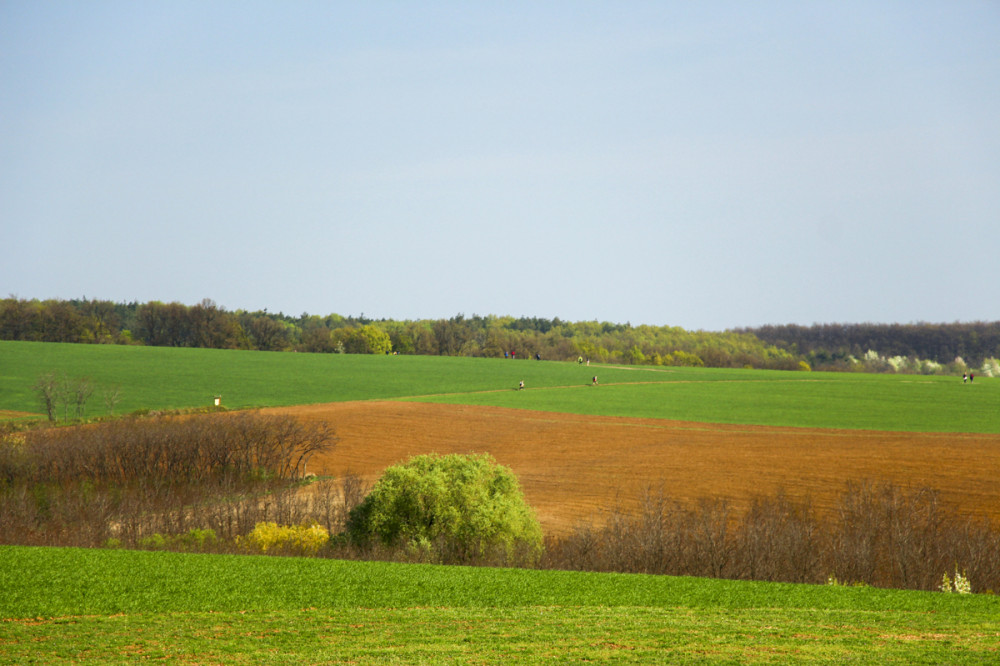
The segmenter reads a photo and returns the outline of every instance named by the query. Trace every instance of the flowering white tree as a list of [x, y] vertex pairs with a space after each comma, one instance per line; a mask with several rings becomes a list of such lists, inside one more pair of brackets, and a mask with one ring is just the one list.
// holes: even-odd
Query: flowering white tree
[[887, 359], [887, 363], [891, 366], [894, 372], [898, 372], [907, 370], [909, 361], [906, 357], [896, 355]]
[[941, 371], [943, 367], [941, 364], [931, 360], [922, 360], [919, 365], [919, 369], [921, 373], [926, 375], [935, 374]]
[[939, 589], [945, 593], [971, 594], [971, 584], [968, 578], [963, 572], [959, 572], [956, 566], [954, 578], [949, 577], [947, 573], [943, 575], [941, 584]]

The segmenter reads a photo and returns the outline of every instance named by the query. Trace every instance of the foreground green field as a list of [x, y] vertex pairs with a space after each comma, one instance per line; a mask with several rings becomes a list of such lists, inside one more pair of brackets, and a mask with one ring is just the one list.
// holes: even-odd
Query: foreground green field
[[[983, 377], [968, 385], [955, 377], [792, 372], [687, 368], [615, 367], [556, 362], [445, 357], [340, 355], [15, 342], [0, 342], [0, 410], [38, 413], [41, 407], [32, 387], [43, 372], [58, 372], [72, 378], [89, 377], [96, 389], [87, 404], [88, 416], [108, 413], [102, 396], [107, 387], [120, 386], [117, 414], [143, 409], [169, 409], [208, 406], [218, 394], [226, 407], [282, 406], [351, 400], [404, 399], [499, 406], [570, 413], [673, 419], [707, 422], [925, 432], [1000, 433], [1000, 381]], [[592, 375], [598, 375], [600, 386], [590, 386]], [[514, 390], [522, 379], [527, 390]]]
[[612, 663], [661, 663], [665, 661], [738, 662], [984, 663], [996, 661], [1000, 647], [1000, 598], [840, 587], [772, 584], [652, 576], [346, 562], [310, 559], [42, 548], [0, 547], [0, 659], [3, 663], [110, 662], [151, 659], [204, 663], [322, 663], [345, 661], [364, 663], [532, 663], [593, 660]]

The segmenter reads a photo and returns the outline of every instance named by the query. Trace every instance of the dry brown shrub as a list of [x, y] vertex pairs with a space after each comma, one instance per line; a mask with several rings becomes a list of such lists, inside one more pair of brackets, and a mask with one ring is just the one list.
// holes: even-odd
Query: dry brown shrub
[[630, 572], [821, 584], [831, 577], [844, 583], [908, 589], [937, 590], [943, 573], [964, 570], [976, 591], [1000, 591], [1000, 532], [986, 520], [967, 517], [942, 505], [934, 491], [924, 488], [909, 490], [886, 483], [849, 483], [841, 496], [835, 516], [822, 518], [813, 510], [810, 499], [794, 500], [781, 491], [774, 497], [756, 497], [742, 517], [733, 515], [725, 499], [705, 499], [693, 504], [674, 501], [660, 492], [647, 491], [637, 513], [628, 513], [616, 508], [601, 528], [583, 525], [564, 538], [549, 538], [543, 566], [562, 569]]
[[111, 538], [130, 545], [151, 534], [180, 534], [192, 529], [214, 529], [223, 537], [247, 532], [260, 520], [295, 521], [307, 517], [290, 484], [300, 479], [310, 456], [330, 450], [337, 439], [325, 424], [303, 423], [290, 416], [243, 413], [188, 416], [133, 417], [99, 424], [67, 428], [42, 428], [0, 439], [0, 543], [95, 546]]

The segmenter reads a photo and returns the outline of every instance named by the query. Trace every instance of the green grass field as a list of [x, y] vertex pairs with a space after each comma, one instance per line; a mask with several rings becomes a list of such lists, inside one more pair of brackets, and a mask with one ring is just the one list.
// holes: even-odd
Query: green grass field
[[[116, 408], [117, 414], [142, 409], [170, 409], [209, 406], [218, 394], [226, 407], [281, 406], [352, 400], [408, 399], [576, 413], [690, 420], [707, 422], [906, 431], [1000, 433], [1000, 380], [980, 377], [970, 386], [953, 377], [677, 368], [583, 366], [573, 363], [443, 357], [337, 355], [15, 342], [0, 342], [0, 410], [40, 412], [39, 401], [32, 388], [41, 374], [54, 371], [72, 378], [89, 377], [96, 388], [86, 409], [90, 417], [107, 413], [102, 394], [107, 387], [120, 386], [121, 401]], [[598, 375], [600, 386], [590, 387], [591, 376]], [[520, 380], [525, 380], [526, 391], [514, 390]]]
[[985, 663], [995, 661], [1000, 647], [1000, 598], [989, 596], [729, 581], [654, 576], [346, 562], [313, 559], [40, 548], [0, 547], [0, 663], [109, 662], [155, 659], [193, 663], [526, 663], [596, 661], [613, 663], [738, 662]]
[[[590, 381], [589, 369], [576, 364], [445, 357], [315, 354], [175, 348], [108, 346], [0, 341], [0, 409], [39, 412], [39, 402], [31, 388], [41, 374], [54, 371], [72, 377], [89, 377], [98, 389], [88, 404], [88, 413], [97, 415], [106, 411], [100, 397], [101, 387], [120, 385], [122, 397], [118, 410], [186, 408], [211, 405], [215, 395], [222, 395], [224, 405], [233, 408], [292, 405], [353, 400], [388, 399], [411, 396], [513, 389], [522, 378], [531, 386], [584, 385]], [[623, 369], [605, 371], [622, 381], [632, 375]]]
[[748, 370], [678, 369], [658, 371], [632, 371], [650, 384], [604, 382], [588, 391], [539, 388], [527, 399], [510, 392], [418, 398], [426, 401], [518, 407], [558, 412], [672, 419], [701, 422], [922, 432], [957, 432], [1000, 433], [1000, 381], [979, 379], [973, 386], [945, 377], [825, 373], [796, 373]]

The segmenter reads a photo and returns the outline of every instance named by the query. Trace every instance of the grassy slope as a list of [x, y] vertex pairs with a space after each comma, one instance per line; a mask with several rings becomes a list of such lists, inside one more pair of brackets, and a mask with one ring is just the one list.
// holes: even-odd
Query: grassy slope
[[[89, 377], [97, 387], [121, 386], [122, 399], [117, 411], [130, 411], [142, 408], [179, 408], [211, 405], [214, 395], [221, 395], [227, 407], [276, 406], [447, 393], [497, 390], [515, 387], [521, 378], [533, 386], [583, 385], [590, 380], [589, 370], [576, 364], [441, 357], [311, 354], [199, 349], [81, 345], [0, 341], [0, 409], [38, 412], [39, 403], [31, 388], [41, 374], [54, 371], [72, 378]], [[88, 412], [96, 415], [105, 412], [99, 388], [88, 404]], [[629, 376], [625, 369], [612, 372], [615, 377]]]
[[[38, 412], [38, 401], [30, 388], [43, 372], [56, 371], [71, 377], [90, 377], [97, 388], [87, 407], [91, 416], [105, 413], [102, 388], [121, 384], [119, 413], [144, 408], [173, 408], [207, 406], [219, 394], [227, 407], [276, 406], [352, 400], [405, 398], [467, 404], [484, 404], [572, 413], [616, 415], [713, 422], [910, 431], [1000, 433], [996, 407], [1000, 399], [1000, 381], [981, 377], [973, 386], [951, 377], [938, 377], [675, 368], [618, 368], [567, 363], [438, 357], [330, 355], [9, 342], [0, 342], [0, 409]], [[593, 374], [599, 375], [600, 387], [589, 386]], [[527, 391], [513, 390], [523, 378]]]
[[752, 661], [823, 660], [899, 661], [983, 661], [995, 656], [1000, 640], [1000, 598], [884, 590], [706, 580], [670, 577], [344, 562], [326, 560], [36, 548], [0, 546], [0, 659], [53, 659], [116, 660], [123, 654], [230, 663], [360, 660], [539, 662], [554, 658], [643, 662], [685, 658]]
[[429, 401], [531, 408], [557, 412], [659, 418], [704, 422], [922, 432], [959, 432], [1000, 433], [996, 405], [1000, 400], [1000, 382], [986, 378], [970, 386], [949, 377], [930, 377], [829, 373], [786, 373], [742, 370], [684, 369], [675, 371], [645, 372], [656, 384], [614, 384], [612, 380], [584, 391], [541, 388], [532, 392], [529, 400], [510, 392], [418, 398]]

